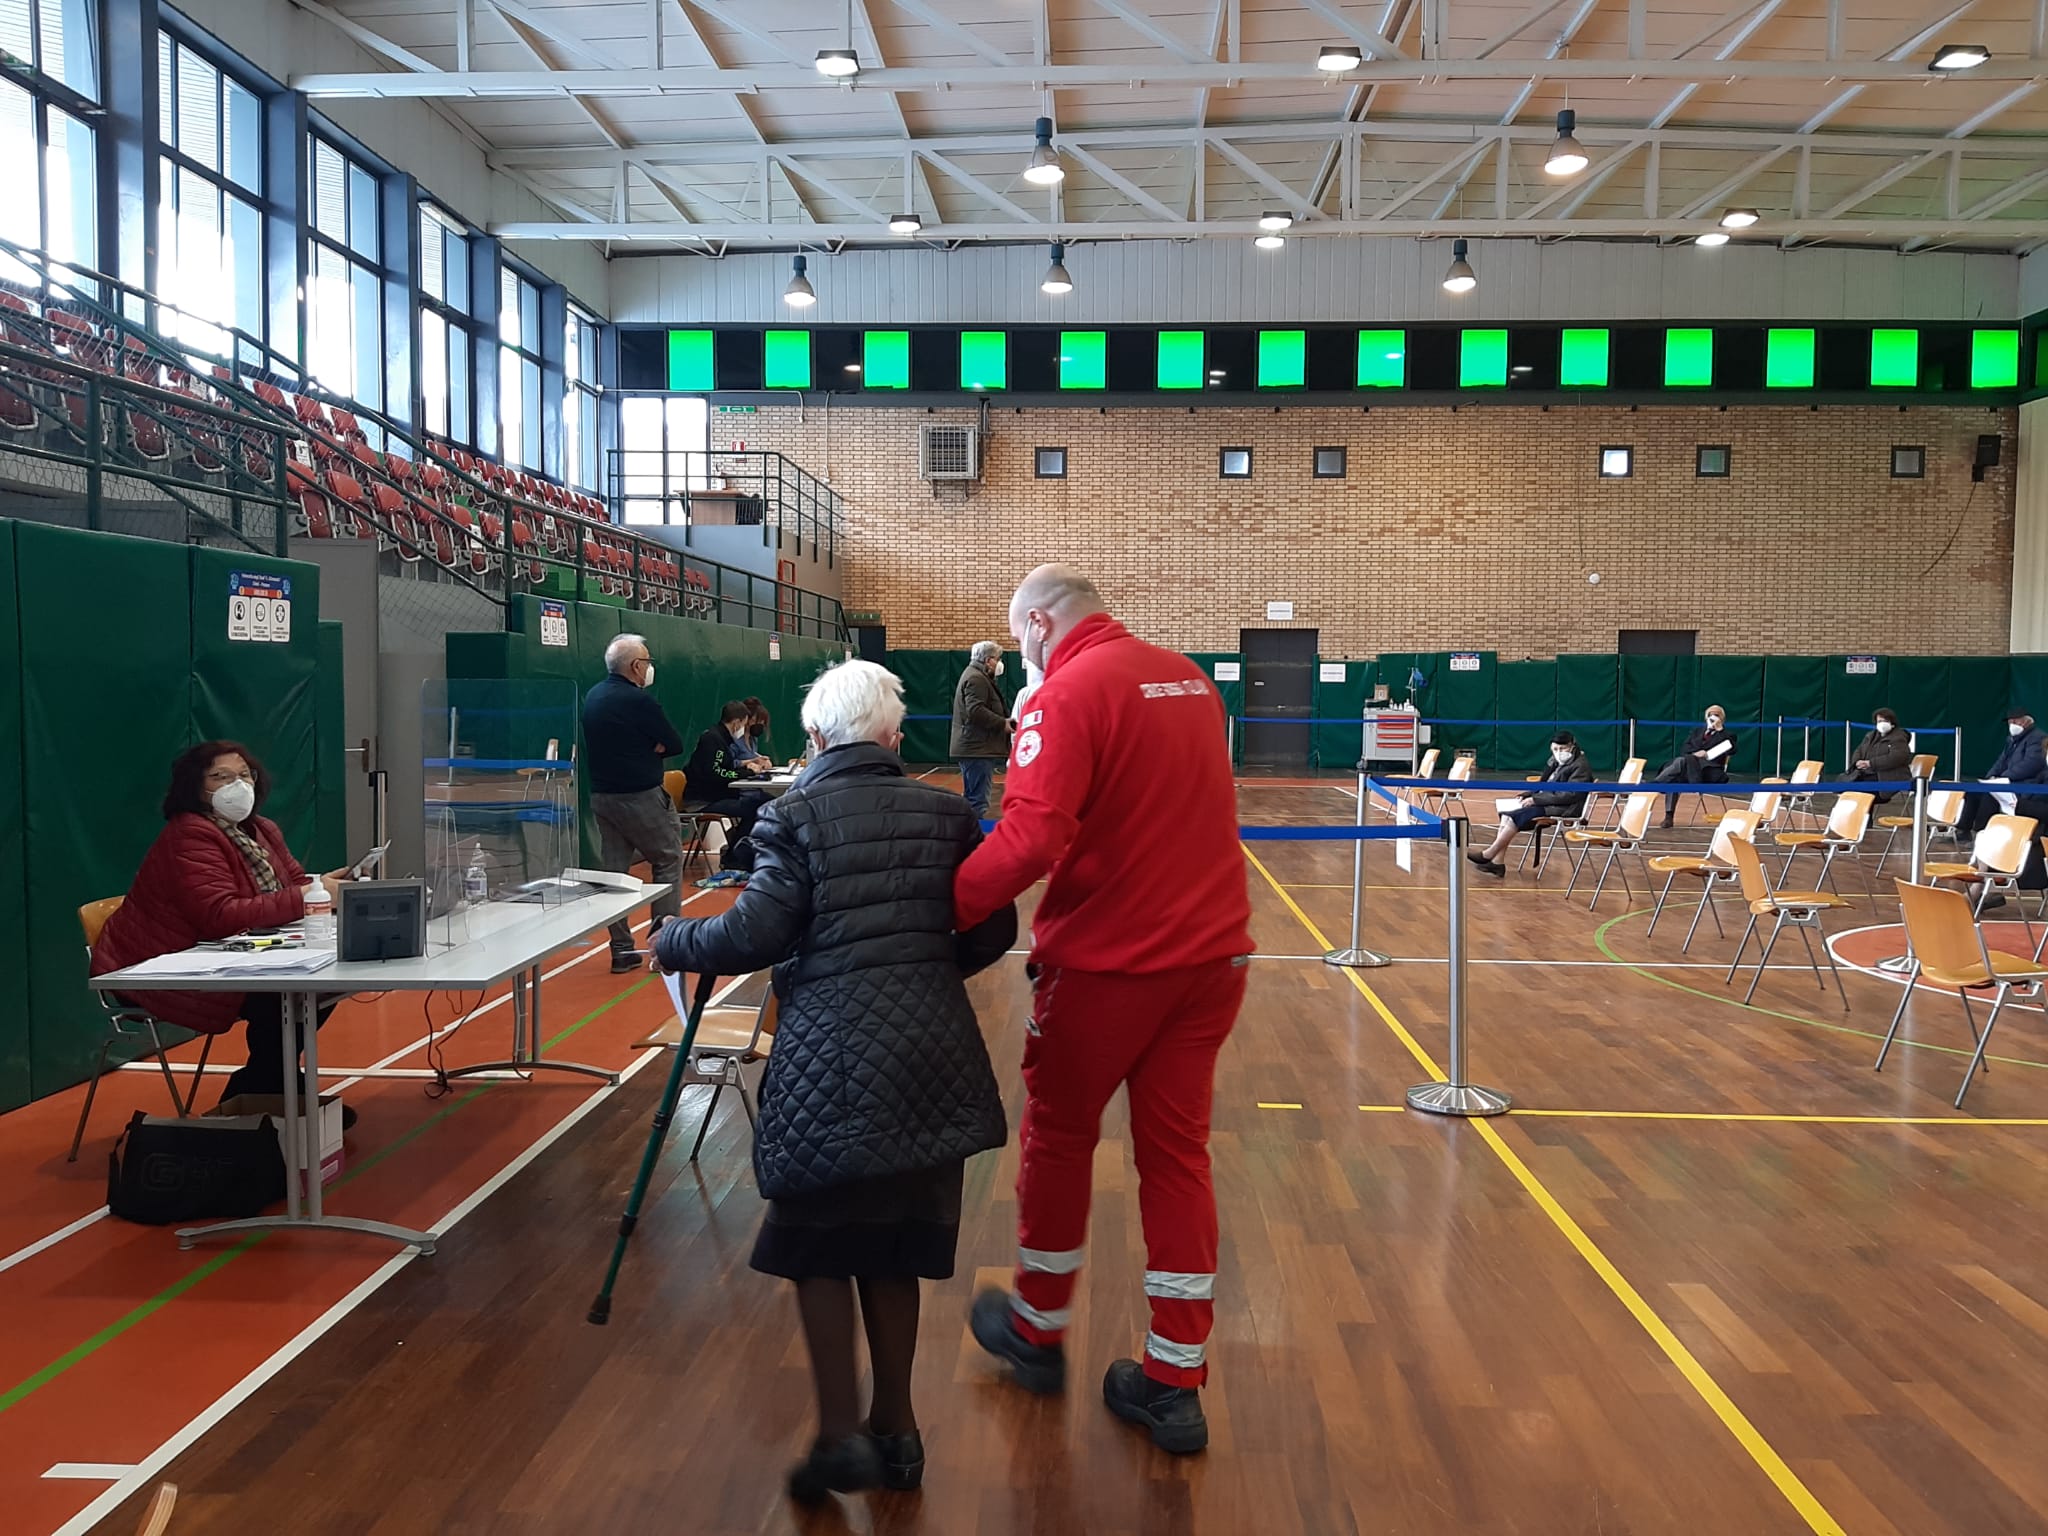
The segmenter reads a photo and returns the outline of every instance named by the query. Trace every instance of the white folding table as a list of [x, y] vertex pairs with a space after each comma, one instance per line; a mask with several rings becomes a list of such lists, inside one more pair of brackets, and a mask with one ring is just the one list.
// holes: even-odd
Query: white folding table
[[[469, 910], [465, 942], [412, 959], [337, 963], [319, 970], [289, 974], [178, 975], [116, 971], [91, 978], [94, 990], [120, 992], [217, 991], [278, 993], [284, 1060], [290, 1066], [304, 1056], [304, 1078], [318, 1102], [317, 1005], [323, 994], [371, 992], [482, 991], [508, 978], [512, 980], [513, 1048], [510, 1058], [451, 1070], [450, 1079], [495, 1071], [562, 1071], [618, 1082], [617, 1072], [578, 1062], [543, 1060], [540, 1027], [541, 968], [549, 956], [669, 891], [668, 885], [644, 884], [631, 891], [606, 891], [552, 907], [500, 902]], [[247, 1232], [312, 1228], [368, 1233], [432, 1253], [435, 1236], [388, 1223], [324, 1214], [317, 1144], [300, 1101], [300, 1074], [287, 1069], [283, 1089], [287, 1184], [285, 1213], [178, 1229], [179, 1246], [189, 1249], [198, 1238]]]

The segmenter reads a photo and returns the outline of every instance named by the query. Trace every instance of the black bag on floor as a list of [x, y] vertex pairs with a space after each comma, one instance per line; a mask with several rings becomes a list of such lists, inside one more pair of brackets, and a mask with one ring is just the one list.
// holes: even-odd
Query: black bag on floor
[[741, 837], [727, 843], [721, 851], [720, 870], [751, 873], [755, 866], [756, 846], [750, 837]]
[[269, 1116], [174, 1118], [148, 1116], [137, 1110], [110, 1155], [107, 1200], [112, 1215], [140, 1224], [161, 1225], [194, 1220], [251, 1217], [285, 1198], [286, 1174], [277, 1125]]

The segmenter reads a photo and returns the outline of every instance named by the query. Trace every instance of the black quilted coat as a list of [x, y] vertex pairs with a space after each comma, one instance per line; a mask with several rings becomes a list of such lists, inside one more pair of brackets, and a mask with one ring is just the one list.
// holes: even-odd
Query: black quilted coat
[[784, 796], [768, 804], [753, 828], [757, 862], [735, 906], [715, 918], [669, 922], [654, 941], [657, 959], [666, 970], [735, 975], [773, 965], [781, 1015], [762, 1090], [754, 1161], [761, 1194], [773, 1200], [809, 1194], [848, 1182], [945, 1165], [1005, 1143], [1007, 1128], [996, 1081], [963, 979], [998, 959], [1016, 939], [1015, 907], [1006, 908], [969, 933], [953, 932], [953, 873], [981, 836], [973, 812], [958, 794], [907, 778], [897, 755], [874, 743], [827, 749]]

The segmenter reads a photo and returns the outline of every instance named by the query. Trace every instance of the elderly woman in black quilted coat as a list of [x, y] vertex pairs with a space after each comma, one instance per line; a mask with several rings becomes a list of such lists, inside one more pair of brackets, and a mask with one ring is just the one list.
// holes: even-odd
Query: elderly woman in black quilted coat
[[[803, 1502], [874, 1487], [916, 1488], [925, 1460], [910, 1393], [922, 1278], [949, 1279], [954, 1269], [965, 1158], [1002, 1145], [1008, 1133], [998, 1088], [963, 980], [1006, 952], [1018, 931], [1014, 907], [963, 934], [952, 929], [953, 872], [980, 839], [978, 820], [960, 795], [907, 777], [896, 753], [904, 710], [900, 680], [877, 664], [851, 660], [826, 672], [810, 690], [802, 711], [813, 759], [795, 786], [764, 810], [753, 831], [756, 865], [735, 906], [715, 918], [669, 921], [654, 938], [655, 961], [663, 970], [734, 975], [773, 965], [781, 1018], [762, 1086], [753, 1162], [769, 1210], [751, 1257], [754, 1269], [793, 1280], [818, 1396], [820, 1432], [810, 1456], [790, 1473], [790, 1494]], [[854, 1334], [855, 1286], [875, 1378], [869, 1418], [860, 1423]]]

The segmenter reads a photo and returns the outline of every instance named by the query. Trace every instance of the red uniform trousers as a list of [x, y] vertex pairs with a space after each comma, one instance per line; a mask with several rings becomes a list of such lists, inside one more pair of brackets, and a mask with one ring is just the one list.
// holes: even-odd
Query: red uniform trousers
[[1206, 1343], [1211, 1331], [1219, 1234], [1208, 1144], [1215, 1062], [1237, 1016], [1246, 986], [1247, 964], [1241, 957], [1145, 975], [1042, 968], [1034, 984], [1034, 1012], [1022, 1063], [1028, 1098], [1021, 1127], [1019, 1180], [1020, 1260], [1012, 1299], [1020, 1335], [1034, 1344], [1058, 1343], [1069, 1321], [1071, 1296], [1085, 1256], [1094, 1157], [1103, 1111], [1120, 1084], [1127, 1092], [1147, 1261], [1145, 1284], [1152, 1317], [1143, 1366], [1148, 1377], [1174, 1386], [1199, 1387], [1207, 1380]]

